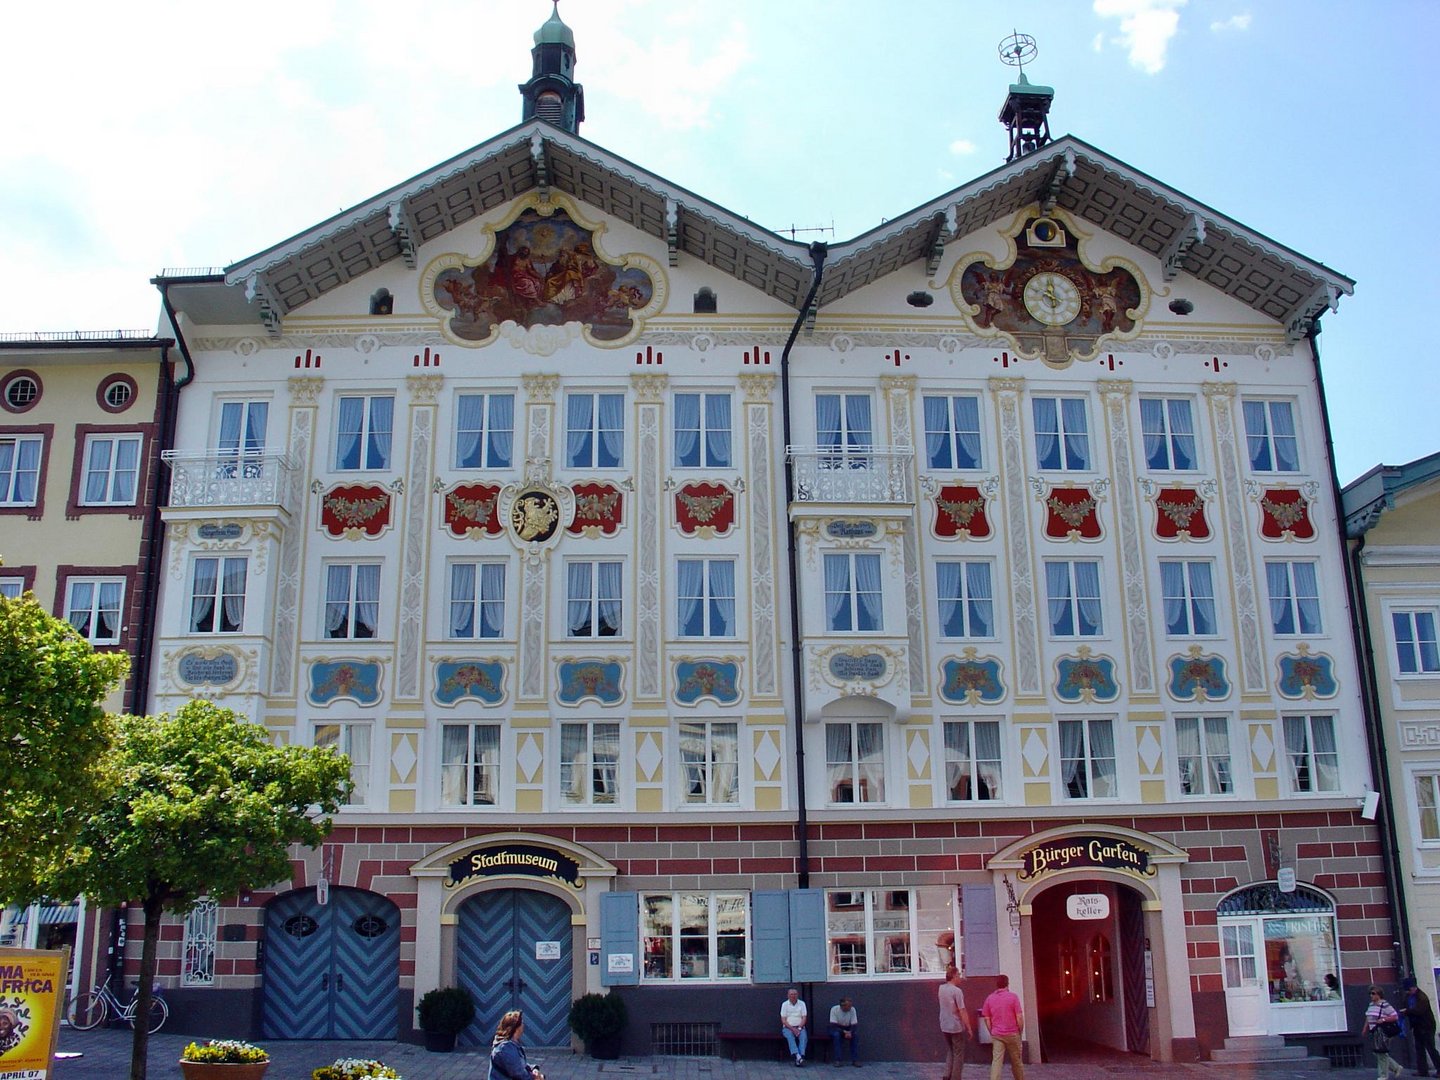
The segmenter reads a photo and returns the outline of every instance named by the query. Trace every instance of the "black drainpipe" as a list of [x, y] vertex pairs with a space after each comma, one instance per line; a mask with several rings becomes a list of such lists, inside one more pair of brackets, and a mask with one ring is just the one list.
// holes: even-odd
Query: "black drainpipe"
[[808, 821], [805, 776], [804, 724], [805, 703], [798, 577], [797, 536], [795, 524], [790, 512], [794, 499], [794, 469], [791, 454], [791, 401], [789, 375], [789, 354], [820, 287], [829, 246], [823, 242], [813, 242], [809, 248], [813, 266], [812, 283], [782, 352], [780, 360], [780, 378], [782, 398], [782, 435], [785, 457], [785, 511], [787, 519], [787, 555], [792, 674], [795, 698], [793, 726], [794, 730], [797, 801], [796, 834], [797, 842], [798, 888], [809, 888]]
[[1361, 552], [1366, 542], [1363, 532], [1352, 549], [1346, 533], [1342, 491], [1337, 474], [1329, 412], [1323, 384], [1318, 343], [1319, 317], [1312, 320], [1307, 339], [1311, 348], [1330, 470], [1332, 496], [1338, 518], [1338, 531], [1347, 557], [1343, 562], [1348, 595], [1353, 614], [1350, 621], [1352, 641], [1358, 661], [1367, 741], [1380, 804], [1377, 822], [1386, 884], [1392, 904], [1396, 959], [1402, 976], [1412, 971], [1408, 907], [1401, 883], [1400, 855], [1397, 849], [1394, 809], [1377, 682], [1372, 634], [1364, 591]]

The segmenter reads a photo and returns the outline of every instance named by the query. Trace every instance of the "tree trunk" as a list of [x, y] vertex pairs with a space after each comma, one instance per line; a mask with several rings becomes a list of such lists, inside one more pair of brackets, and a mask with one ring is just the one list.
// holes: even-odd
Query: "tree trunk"
[[134, 1017], [130, 1080], [146, 1080], [148, 1053], [148, 1021], [157, 957], [157, 951], [163, 908], [163, 900], [148, 896], [143, 905], [145, 914], [141, 968]]

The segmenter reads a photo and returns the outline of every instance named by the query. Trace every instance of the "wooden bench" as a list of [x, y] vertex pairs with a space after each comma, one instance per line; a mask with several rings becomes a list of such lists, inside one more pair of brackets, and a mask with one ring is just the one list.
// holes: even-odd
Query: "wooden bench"
[[[717, 1038], [723, 1048], [728, 1049], [731, 1062], [737, 1060], [739, 1046], [743, 1043], [767, 1043], [778, 1044], [780, 1056], [783, 1060], [790, 1060], [788, 1045], [783, 1035], [777, 1029], [769, 1032], [717, 1032]], [[807, 1047], [807, 1060], [822, 1058], [828, 1060], [831, 1046], [829, 1036], [819, 1038], [811, 1037]]]

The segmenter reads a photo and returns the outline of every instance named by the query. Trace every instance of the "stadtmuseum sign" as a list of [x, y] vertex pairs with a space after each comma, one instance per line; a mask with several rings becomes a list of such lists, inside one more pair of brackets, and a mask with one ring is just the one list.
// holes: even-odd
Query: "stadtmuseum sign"
[[1018, 879], [1027, 880], [1062, 871], [1083, 868], [1098, 868], [1120, 871], [1143, 877], [1153, 876], [1156, 871], [1148, 851], [1122, 838], [1080, 835], [1060, 838], [1040, 844], [1022, 853], [1023, 866], [1017, 873]]
[[449, 865], [449, 876], [445, 883], [447, 887], [454, 888], [473, 878], [526, 876], [556, 881], [575, 889], [581, 888], [579, 865], [574, 859], [557, 849], [527, 844], [494, 844], [473, 849], [452, 860]]

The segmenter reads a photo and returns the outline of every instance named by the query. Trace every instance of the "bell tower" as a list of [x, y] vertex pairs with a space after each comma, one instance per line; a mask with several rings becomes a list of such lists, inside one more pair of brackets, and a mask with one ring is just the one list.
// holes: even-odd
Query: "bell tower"
[[1008, 162], [1039, 149], [1051, 141], [1048, 123], [1048, 112], [1054, 96], [1054, 88], [1031, 84], [1023, 72], [1023, 64], [1035, 58], [1038, 51], [1033, 37], [1016, 32], [1000, 43], [998, 52], [1003, 63], [1020, 68], [1018, 81], [1010, 85], [1008, 94], [999, 116], [1000, 122], [1006, 126], [1010, 136]]
[[575, 135], [584, 117], [583, 87], [574, 81], [575, 51], [573, 33], [558, 15], [558, 0], [553, 0], [552, 16], [534, 34], [532, 78], [519, 86], [523, 101], [522, 122], [538, 118]]

